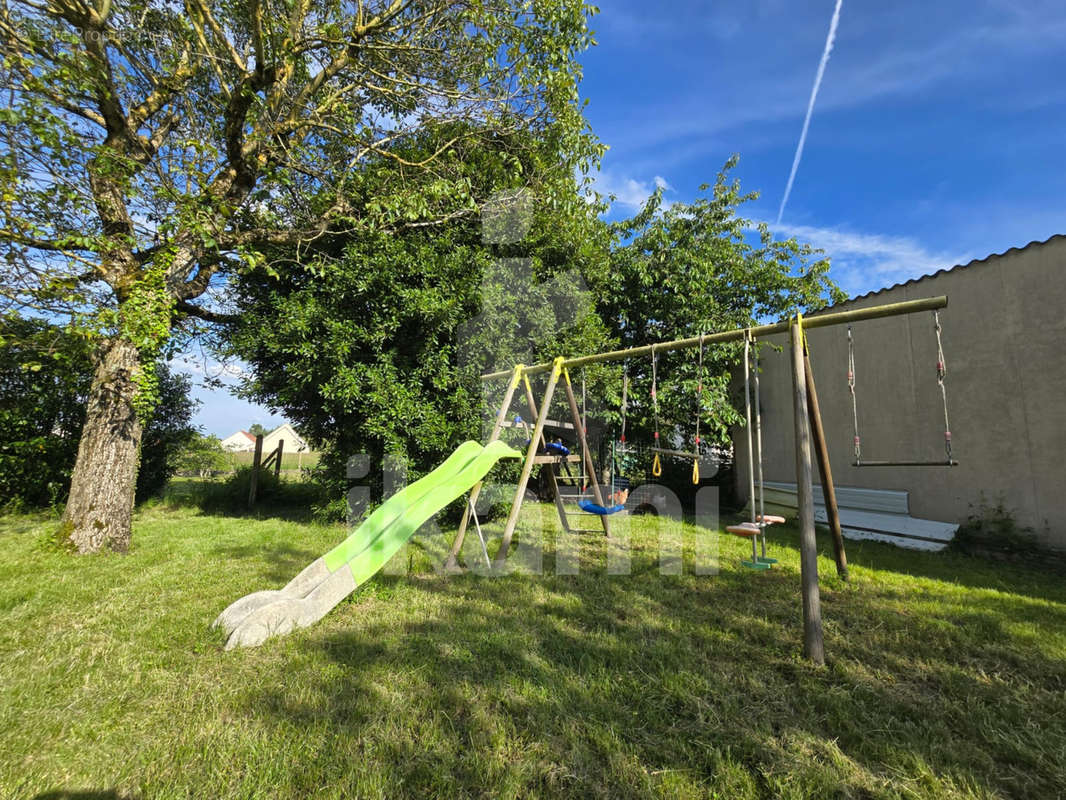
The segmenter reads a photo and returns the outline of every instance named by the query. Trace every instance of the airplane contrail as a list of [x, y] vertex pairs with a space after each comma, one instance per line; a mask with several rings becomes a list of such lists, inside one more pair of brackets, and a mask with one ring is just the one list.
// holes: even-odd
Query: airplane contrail
[[782, 201], [776, 223], [780, 223], [788, 200], [803, 152], [810, 122], [816, 99], [835, 40], [843, 0], [836, 0], [835, 8], [832, 16], [824, 50], [818, 68], [809, 101], [801, 134]]

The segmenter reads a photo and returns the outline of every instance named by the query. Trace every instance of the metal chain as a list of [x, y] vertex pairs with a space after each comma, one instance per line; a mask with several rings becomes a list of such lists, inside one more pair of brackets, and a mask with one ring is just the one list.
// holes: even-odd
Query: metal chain
[[691, 478], [693, 485], [699, 485], [701, 480], [700, 471], [700, 419], [702, 415], [703, 367], [703, 336], [701, 332], [699, 347], [698, 367], [696, 401], [696, 414], [694, 448], [694, 453]]
[[698, 457], [700, 450], [700, 423], [702, 414], [702, 410], [703, 374], [703, 361], [704, 349], [703, 334], [701, 333], [699, 346], [696, 405], [695, 440], [694, 438], [695, 450]]
[[659, 436], [659, 409], [657, 397], [657, 361], [658, 357], [656, 352], [653, 348], [652, 355], [652, 380], [651, 395], [653, 402], [654, 428], [654, 437], [656, 446], [658, 446]]
[[[760, 366], [758, 348], [758, 343], [749, 330], [748, 334], [751, 340], [752, 376], [754, 416], [754, 434], [756, 450], [755, 454], [757, 471], [758, 499], [758, 516], [757, 520], [761, 529], [761, 542], [762, 556], [766, 558], [766, 551], [765, 530], [767, 526], [765, 512], [765, 493], [762, 448], [760, 379]], [[753, 496], [752, 500], [753, 506], [755, 501]]]
[[583, 432], [586, 437], [588, 433], [587, 422], [587, 397], [586, 392], [585, 369], [586, 368], [582, 367], [581, 378], [581, 392], [582, 396], [581, 415], [581, 423]]
[[853, 412], [854, 444], [854, 455], [857, 464], [861, 462], [861, 441], [859, 433], [857, 410], [856, 384], [854, 345], [851, 325], [847, 328], [848, 346], [848, 366], [847, 377]]
[[[745, 418], [748, 470], [748, 496], [751, 509], [750, 516], [750, 522], [754, 525], [757, 520], [758, 511], [755, 490], [755, 459], [753, 442], [754, 438], [752, 416], [751, 382], [750, 378], [751, 362], [750, 350], [751, 346], [751, 336], [750, 329], [745, 329], [743, 354], [744, 362], [744, 384]], [[752, 548], [752, 561], [755, 562], [757, 557], [756, 544], [753, 537]]]
[[628, 367], [626, 362], [623, 367], [623, 381], [621, 407], [621, 418], [620, 443], [625, 444], [625, 436], [627, 409], [628, 373]]
[[651, 393], [653, 402], [654, 424], [654, 445], [655, 451], [651, 472], [654, 477], [659, 477], [662, 473], [662, 468], [660, 455], [658, 451], [660, 439], [659, 424], [659, 413], [657, 395], [657, 365], [658, 355], [653, 346], [652, 353], [652, 386]]
[[946, 363], [941, 340], [942, 329], [938, 311], [934, 311], [934, 323], [937, 346], [937, 381], [942, 397], [944, 416], [944, 426], [945, 450], [948, 460], [952, 461], [952, 449], [945, 381], [946, 371]]

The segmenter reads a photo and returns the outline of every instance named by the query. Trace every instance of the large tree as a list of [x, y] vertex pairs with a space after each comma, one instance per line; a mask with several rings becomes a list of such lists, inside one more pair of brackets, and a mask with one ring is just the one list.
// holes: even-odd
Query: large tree
[[[479, 202], [453, 153], [462, 140], [526, 132], [534, 140], [551, 142], [560, 164], [571, 171], [597, 152], [579, 110], [576, 54], [591, 42], [582, 0], [252, 0], [238, 4], [213, 0], [138, 0], [120, 4], [105, 0], [6, 0], [0, 8], [5, 93], [0, 110], [0, 237], [5, 241], [2, 292], [11, 301], [100, 333], [99, 355], [64, 521], [78, 550], [127, 549], [143, 419], [155, 398], [154, 357], [186, 319], [215, 319], [220, 306], [204, 297], [225, 288], [225, 273], [262, 264], [272, 247], [297, 248], [342, 233], [430, 227], [475, 212]], [[401, 177], [373, 202], [352, 206], [368, 167], [384, 161], [405, 167]], [[427, 132], [437, 136], [439, 149], [412, 160], [409, 142]]]
[[[532, 198], [530, 228], [522, 238], [503, 244], [487, 242], [478, 220], [456, 220], [431, 232], [411, 229], [399, 235], [351, 234], [297, 258], [275, 258], [276, 269], [243, 273], [235, 286], [241, 313], [229, 331], [228, 348], [252, 367], [243, 388], [248, 396], [282, 410], [331, 454], [323, 461], [338, 481], [343, 477], [343, 456], [366, 451], [379, 461], [386, 452], [407, 457], [415, 470], [429, 469], [462, 439], [485, 434], [480, 423], [494, 414], [505, 383], [482, 385], [480, 373], [553, 358], [697, 335], [820, 308], [840, 295], [817, 251], [792, 239], [778, 239], [740, 214], [744, 203], [754, 199], [729, 178], [731, 159], [701, 198], [663, 208], [661, 193], [652, 194], [639, 215], [610, 225], [597, 218], [598, 204], [562, 210]], [[694, 351], [665, 354], [659, 370], [660, 428], [671, 442], [691, 444], [698, 382], [702, 381], [702, 438], [723, 443], [739, 417], [729, 387], [739, 348], [708, 345], [701, 375]], [[592, 438], [618, 433], [622, 364], [605, 364], [582, 369], [573, 378], [587, 384]], [[651, 444], [650, 361], [629, 363], [629, 440]], [[500, 141], [465, 156], [475, 183], [505, 179], [495, 167], [510, 149]], [[366, 177], [369, 183], [392, 181], [396, 165], [386, 165]], [[525, 414], [522, 395], [512, 408]]]
[[[774, 321], [799, 311], [814, 311], [845, 297], [829, 276], [830, 262], [809, 244], [775, 237], [766, 225], [743, 216], [743, 206], [759, 197], [755, 192], [742, 192], [739, 181], [729, 176], [739, 159], [734, 155], [694, 201], [663, 206], [661, 189], [655, 192], [636, 216], [613, 224], [609, 280], [599, 296], [599, 313], [621, 347], [633, 347]], [[703, 441], [727, 442], [730, 428], [739, 421], [738, 400], [730, 390], [735, 366], [741, 362], [742, 345], [707, 345], [700, 371], [697, 352], [685, 351], [663, 354], [657, 370], [660, 428], [673, 442], [693, 445], [698, 386]], [[651, 359], [645, 358], [625, 366], [630, 381], [628, 439], [650, 443], [653, 423]]]
[[[533, 362], [557, 353], [603, 348], [607, 341], [605, 327], [594, 312], [594, 296], [586, 283], [605, 280], [607, 229], [584, 200], [564, 206], [550, 202], [547, 185], [569, 182], [571, 197], [579, 197], [574, 172], [560, 165], [550, 147], [519, 136], [500, 137], [489, 143], [466, 142], [458, 148], [474, 192], [495, 197], [483, 216], [457, 219], [431, 229], [413, 228], [398, 233], [356, 232], [294, 252], [275, 252], [271, 269], [245, 270], [233, 284], [238, 313], [224, 332], [223, 350], [249, 364], [242, 390], [246, 396], [284, 411], [324, 453], [319, 465], [330, 471], [325, 481], [343, 486], [345, 457], [367, 452], [375, 465], [370, 480], [381, 480], [380, 465], [385, 454], [406, 457], [414, 473], [432, 467], [463, 439], [481, 437], [486, 403], [499, 403], [498, 387], [482, 387], [480, 373], [518, 360]], [[365, 176], [368, 192], [350, 203], [370, 202], [381, 193], [373, 187], [394, 182], [403, 165], [385, 164]], [[492, 232], [498, 219], [517, 216], [522, 233], [499, 243]], [[506, 167], [516, 159], [522, 162], [521, 185]], [[424, 141], [421, 152], [435, 150], [432, 141]]]

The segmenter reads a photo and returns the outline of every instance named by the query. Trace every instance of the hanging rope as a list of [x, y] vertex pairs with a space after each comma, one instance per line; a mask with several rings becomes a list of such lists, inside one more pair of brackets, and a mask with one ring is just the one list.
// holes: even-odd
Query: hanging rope
[[[757, 520], [761, 530], [762, 557], [766, 558], [765, 532], [766, 524], [764, 494], [764, 484], [762, 450], [761, 407], [758, 343], [749, 329], [748, 334], [751, 346], [751, 366], [753, 393], [755, 456], [755, 462], [757, 470], [758, 515]], [[755, 497], [751, 500], [754, 506]], [[804, 346], [806, 344], [804, 335]]]
[[[653, 344], [652, 351], [652, 382], [651, 395], [653, 403], [654, 429], [653, 439], [655, 448], [659, 448], [660, 444], [659, 419], [659, 413], [657, 395], [657, 364], [658, 356]], [[662, 466], [659, 453], [656, 451], [654, 457], [652, 467], [652, 475], [659, 478], [662, 474]]]
[[[757, 500], [755, 490], [755, 471], [754, 436], [752, 410], [751, 383], [751, 347], [752, 341], [750, 328], [745, 329], [743, 354], [744, 362], [744, 391], [746, 442], [747, 448], [749, 501], [751, 509], [749, 522], [754, 526], [757, 521]], [[757, 556], [754, 538], [753, 541], [752, 562], [756, 562]]]
[[695, 435], [694, 440], [695, 457], [693, 460], [692, 483], [697, 486], [700, 481], [699, 463], [700, 459], [700, 424], [702, 413], [703, 371], [704, 336], [701, 332], [699, 339], [698, 371], [697, 378]]
[[942, 397], [944, 417], [944, 427], [945, 449], [948, 462], [952, 462], [952, 449], [945, 381], [946, 371], [946, 365], [941, 338], [942, 330], [938, 311], [934, 311], [934, 320], [937, 348], [937, 381]]
[[859, 433], [857, 410], [856, 383], [854, 343], [850, 324], [847, 331], [848, 343], [848, 363], [847, 378], [853, 413], [854, 447], [854, 453], [856, 464], [861, 464], [861, 441]]
[[945, 379], [946, 375], [946, 364], [942, 342], [942, 329], [938, 312], [934, 310], [934, 328], [937, 352], [936, 370], [937, 382], [942, 400], [944, 420], [944, 444], [946, 459], [933, 461], [915, 460], [862, 461], [861, 441], [858, 424], [855, 355], [854, 341], [851, 326], [848, 327], [848, 385], [852, 403], [855, 460], [852, 466], [861, 467], [898, 467], [957, 466], [953, 458]]
[[586, 391], [585, 370], [582, 366], [581, 377], [581, 393], [582, 397], [581, 412], [581, 423], [584, 434], [587, 436], [588, 432], [587, 421], [587, 400]]
[[[582, 430], [583, 449], [587, 449], [588, 445], [587, 408], [587, 402], [585, 372], [584, 366], [582, 367], [581, 374], [581, 416], [580, 423]], [[586, 475], [581, 488], [581, 492], [585, 493], [589, 486], [588, 481], [595, 477]], [[589, 472], [587, 468], [583, 467], [582, 472]], [[588, 456], [584, 456], [584, 460], [588, 461]]]
[[610, 480], [611, 494], [610, 499], [613, 504], [618, 501], [617, 479], [623, 471], [620, 467], [619, 460], [624, 455], [626, 421], [628, 400], [628, 367], [627, 362], [623, 362], [623, 375], [621, 405], [621, 427], [618, 442], [611, 441], [611, 461]]

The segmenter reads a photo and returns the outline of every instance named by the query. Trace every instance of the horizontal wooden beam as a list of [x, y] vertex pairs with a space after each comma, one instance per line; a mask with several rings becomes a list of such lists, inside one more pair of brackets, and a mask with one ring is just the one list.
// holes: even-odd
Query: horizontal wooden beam
[[[548, 428], [553, 428], [557, 429], [570, 430], [574, 430], [574, 425], [571, 423], [555, 420], [545, 420], [544, 426]], [[516, 423], [509, 421], [505, 421], [501, 427], [508, 428], [517, 428], [526, 427], [527, 423], [523, 422]]]
[[578, 454], [571, 454], [566, 456], [556, 455], [539, 455], [534, 457], [533, 464], [560, 464], [564, 462], [571, 463], [578, 463], [582, 457]]
[[[576, 357], [563, 361], [563, 368], [571, 369], [590, 364], [631, 359], [658, 353], [693, 348], [703, 345], [742, 340], [748, 330], [755, 339], [788, 332], [790, 323], [786, 321], [747, 328], [739, 328], [706, 334], [700, 336], [621, 350]], [[949, 300], [945, 295], [846, 311], [819, 313], [803, 318], [803, 329], [807, 330], [875, 319], [941, 309], [947, 306]], [[533, 375], [552, 371], [552, 361], [523, 368], [524, 375]], [[481, 375], [481, 381], [488, 381], [511, 377], [514, 368]]]

